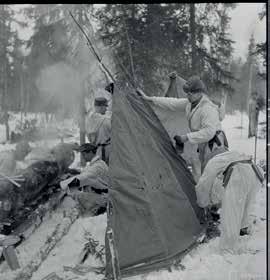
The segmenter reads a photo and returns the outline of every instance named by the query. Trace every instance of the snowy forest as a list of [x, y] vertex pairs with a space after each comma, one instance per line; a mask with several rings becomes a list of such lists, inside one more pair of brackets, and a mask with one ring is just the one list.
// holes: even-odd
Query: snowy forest
[[[115, 4], [101, 5], [79, 4], [73, 5], [59, 4], [37, 5], [28, 5], [14, 9], [12, 5], [1, 5], [1, 65], [1, 82], [0, 86], [1, 106], [6, 110], [22, 112], [40, 112], [55, 113], [60, 111], [70, 114], [72, 105], [79, 105], [71, 101], [79, 95], [90, 96], [99, 88], [103, 88], [105, 83], [96, 61], [80, 31], [70, 16], [71, 11], [81, 26], [85, 29], [97, 47], [103, 60], [118, 81], [125, 83], [132, 80], [149, 95], [161, 95], [165, 92], [168, 82], [168, 73], [175, 71], [186, 80], [191, 74], [199, 74], [207, 86], [210, 94], [218, 99], [223, 90], [228, 96], [228, 112], [247, 110], [246, 101], [250, 90], [248, 77], [252, 79], [252, 88], [264, 97], [266, 92], [265, 78], [266, 52], [266, 42], [255, 42], [252, 33], [247, 47], [248, 55], [243, 59], [233, 57], [234, 43], [230, 38], [228, 31], [230, 23], [229, 11], [235, 8], [237, 4], [227, 4], [208, 3], [204, 4], [129, 4], [124, 6]], [[19, 39], [18, 28], [31, 28], [32, 36], [27, 40]], [[266, 7], [257, 17], [263, 19], [266, 14]]]
[[267, 112], [267, 46], [266, 37], [267, 3], [192, 3], [91, 4], [0, 4], [0, 266], [0, 280], [166, 280], [215, 280], [266, 279], [267, 251], [266, 239], [270, 232], [267, 222], [267, 170], [267, 156], [270, 152], [267, 142]]

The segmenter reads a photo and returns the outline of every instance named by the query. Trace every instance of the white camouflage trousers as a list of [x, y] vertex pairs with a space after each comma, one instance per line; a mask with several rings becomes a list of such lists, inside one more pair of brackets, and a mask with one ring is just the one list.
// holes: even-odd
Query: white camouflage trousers
[[233, 170], [222, 199], [221, 218], [221, 231], [220, 246], [221, 250], [228, 250], [234, 252], [238, 251], [238, 244], [240, 229], [250, 226], [250, 215], [252, 211], [256, 198], [257, 191], [258, 191], [261, 184], [256, 175], [250, 164], [238, 163], [233, 168]]

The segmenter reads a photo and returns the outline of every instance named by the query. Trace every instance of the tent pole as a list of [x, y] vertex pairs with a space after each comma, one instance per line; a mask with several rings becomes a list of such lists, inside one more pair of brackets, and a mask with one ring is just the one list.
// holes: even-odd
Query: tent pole
[[118, 256], [114, 241], [114, 237], [112, 228], [108, 228], [107, 232], [108, 244], [109, 242], [109, 247], [111, 258], [112, 269], [113, 277], [112, 279], [115, 280], [121, 280], [121, 277], [119, 263]]
[[257, 140], [258, 126], [258, 116], [256, 116], [256, 122], [255, 137], [255, 144], [254, 159], [254, 163], [256, 164], [257, 149]]
[[254, 162], [256, 165], [256, 161], [257, 149], [257, 133], [256, 131], [255, 140], [255, 149], [254, 158]]

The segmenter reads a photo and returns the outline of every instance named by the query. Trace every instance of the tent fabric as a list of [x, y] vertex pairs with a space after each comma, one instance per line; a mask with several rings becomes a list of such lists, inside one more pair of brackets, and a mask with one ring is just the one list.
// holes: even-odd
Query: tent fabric
[[170, 83], [168, 88], [164, 96], [167, 97], [181, 98], [185, 98], [186, 96], [186, 95], [183, 89], [183, 85], [187, 82], [184, 79], [177, 75], [176, 76], [175, 78], [170, 78]]
[[[113, 96], [112, 132], [111, 138], [112, 142], [109, 171], [110, 177], [109, 201], [108, 222], [108, 228], [112, 228], [114, 235], [114, 240], [119, 262], [120, 270], [132, 272], [137, 271], [140, 266], [146, 268], [156, 264], [155, 269], [162, 266], [168, 260], [182, 253], [194, 244], [203, 230], [199, 220], [202, 215], [202, 209], [198, 207], [196, 203], [195, 182], [183, 159], [177, 155], [169, 136], [153, 110], [145, 100], [133, 93], [125, 93], [116, 90]], [[111, 273], [109, 264], [110, 254], [108, 248], [108, 240], [106, 240], [107, 274]]]

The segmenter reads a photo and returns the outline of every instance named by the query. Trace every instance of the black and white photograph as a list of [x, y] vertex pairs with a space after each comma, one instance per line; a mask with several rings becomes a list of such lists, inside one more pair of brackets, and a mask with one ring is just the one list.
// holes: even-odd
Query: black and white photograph
[[268, 167], [269, 143], [267, 88], [267, 36], [268, 2], [204, 3], [151, 3], [63, 4], [0, 4], [0, 280], [268, 280], [268, 195]]

